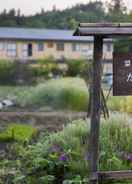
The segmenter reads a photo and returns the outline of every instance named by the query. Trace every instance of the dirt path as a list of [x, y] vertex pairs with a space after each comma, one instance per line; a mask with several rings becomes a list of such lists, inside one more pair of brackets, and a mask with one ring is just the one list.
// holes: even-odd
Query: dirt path
[[0, 127], [1, 129], [11, 123], [18, 123], [29, 124], [36, 127], [41, 130], [45, 130], [54, 131], [62, 129], [64, 125], [65, 125], [73, 120], [78, 119], [82, 119], [86, 118], [86, 113], [82, 112], [73, 112], [55, 111], [57, 112], [53, 111], [55, 112], [0, 112]]

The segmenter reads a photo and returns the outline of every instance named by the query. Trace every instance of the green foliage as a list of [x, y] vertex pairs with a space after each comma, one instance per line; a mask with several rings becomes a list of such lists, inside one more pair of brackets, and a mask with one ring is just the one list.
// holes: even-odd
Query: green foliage
[[72, 59], [70, 60], [69, 58], [67, 61], [66, 59], [67, 66], [68, 64], [68, 68], [67, 75], [70, 76], [75, 76], [83, 74], [83, 73], [85, 70], [86, 68], [88, 71], [87, 61], [86, 61], [83, 59]]
[[[79, 78], [71, 78], [65, 77], [67, 78], [53, 79], [49, 80], [44, 83], [41, 83], [35, 86], [28, 86], [30, 87], [24, 86], [0, 86], [0, 99], [2, 100], [6, 98], [13, 99], [19, 107], [43, 107], [48, 106], [53, 108], [54, 109], [65, 109], [81, 111], [87, 111], [88, 99], [88, 89], [83, 79]], [[115, 111], [128, 112], [132, 112], [131, 107], [132, 100], [131, 97], [116, 97], [110, 96], [107, 103], [110, 110]]]
[[[39, 12], [34, 15], [28, 16], [23, 16], [20, 11], [19, 9], [17, 13], [14, 9], [11, 9], [8, 13], [5, 9], [0, 15], [0, 26], [6, 26], [10, 27], [14, 26], [19, 27], [27, 27], [44, 28], [48, 28], [71, 29], [75, 29], [80, 22], [108, 22], [117, 22], [122, 21], [131, 22], [132, 18], [131, 15], [131, 11], [128, 13], [127, 9], [125, 8], [124, 3], [120, 0], [111, 0], [107, 7], [105, 8], [104, 4], [100, 0], [98, 1], [94, 0], [96, 1], [90, 1], [89, 3], [85, 4], [78, 4], [70, 8], [67, 8], [61, 11], [59, 10], [44, 11], [43, 9]], [[107, 9], [108, 11], [105, 10]]]
[[14, 26], [18, 27], [36, 27], [43, 28], [41, 27], [51, 28], [55, 28], [66, 29], [71, 28], [69, 29], [74, 29], [76, 25], [80, 22], [84, 21], [85, 22], [95, 22], [99, 21], [104, 20], [105, 14], [104, 8], [103, 7], [103, 3], [100, 1], [94, 1], [96, 2], [91, 2], [85, 5], [86, 4], [80, 4], [75, 6], [61, 11], [60, 10], [44, 11], [42, 8], [42, 11], [31, 16], [23, 16], [20, 11], [17, 12], [13, 9], [8, 12], [5, 10], [1, 13], [0, 18], [0, 26], [6, 26], [10, 27]]
[[130, 37], [128, 38], [120, 38], [115, 41], [114, 45], [114, 49], [116, 53], [128, 53], [132, 51], [132, 44], [131, 46], [132, 38]]
[[11, 124], [5, 131], [0, 133], [0, 142], [7, 142], [11, 141], [26, 142], [24, 141], [28, 142], [34, 137], [36, 137], [37, 133], [37, 129], [32, 127], [29, 125], [13, 124]]
[[108, 102], [108, 108], [109, 106], [110, 110], [115, 111], [122, 111], [123, 108], [125, 104], [125, 97], [121, 96], [123, 97], [118, 97], [120, 96], [116, 97], [110, 96]]
[[55, 73], [58, 74], [56, 73], [60, 73], [57, 63], [54, 59], [55, 58], [49, 57], [44, 59], [39, 59], [36, 64], [34, 64], [30, 65], [31, 70], [32, 70], [34, 78], [35, 77], [44, 77], [45, 79], [52, 78]]
[[19, 104], [22, 106], [42, 106], [47, 105], [52, 107], [53, 108], [63, 109], [80, 110], [84, 110], [87, 108], [88, 96], [87, 88], [84, 81], [82, 79], [78, 78], [64, 78], [60, 79], [53, 79], [49, 81], [48, 81], [44, 84], [40, 84], [35, 87], [31, 87], [31, 88], [22, 92], [18, 95], [16, 100], [18, 104]]
[[[26, 181], [36, 181], [32, 184], [36, 184], [38, 181], [41, 182], [47, 183], [49, 184], [53, 182], [55, 184], [62, 183], [65, 179], [70, 179], [77, 182], [78, 181], [87, 174], [88, 166], [86, 161], [85, 160], [85, 139], [87, 136], [88, 126], [89, 125], [81, 120], [78, 120], [68, 125], [65, 129], [64, 127], [64, 131], [47, 135], [42, 136], [36, 145], [33, 145], [28, 148], [25, 149], [24, 153], [19, 152], [21, 153], [18, 154], [22, 156], [22, 163], [21, 167], [24, 172], [25, 173], [21, 172], [22, 180], [25, 179], [23, 176], [24, 175], [26, 176]], [[31, 183], [33, 182], [29, 182], [29, 184]]]
[[13, 85], [11, 84], [16, 84], [19, 79], [18, 79], [20, 74], [22, 77], [21, 79], [27, 83], [27, 82], [29, 83], [30, 82], [31, 84], [32, 80], [32, 73], [28, 65], [23, 63], [19, 63], [19, 61], [9, 60], [0, 60], [0, 84], [5, 85], [5, 84], [7, 85], [8, 84]]
[[[17, 144], [17, 154], [16, 158], [20, 159], [12, 165], [12, 161], [8, 160], [2, 161], [1, 166], [7, 168], [8, 166], [11, 171], [15, 166], [16, 170], [16, 174], [9, 180], [14, 182], [13, 184], [19, 183], [32, 184], [42, 183], [49, 184], [56, 184], [60, 183], [69, 184], [70, 182], [77, 183], [82, 181], [86, 179], [88, 173], [89, 149], [88, 145], [89, 137], [90, 123], [88, 119], [87, 121], [81, 120], [76, 120], [64, 127], [63, 131], [55, 133], [49, 134], [45, 134], [41, 135], [37, 143], [27, 147], [23, 147]], [[124, 114], [115, 113], [111, 115], [109, 120], [102, 119], [101, 127], [100, 146], [101, 151], [99, 161], [99, 166], [100, 170], [129, 170], [132, 165], [132, 144], [131, 146], [132, 138], [132, 121], [130, 117]]]
[[4, 84], [7, 83], [5, 84], [12, 82], [14, 82], [15, 66], [15, 62], [10, 61], [6, 60], [0, 60], [0, 81], [1, 85], [3, 82]]
[[129, 97], [126, 97], [124, 101], [123, 100], [121, 101], [122, 107], [122, 111], [130, 113], [132, 112], [132, 97], [131, 96], [127, 96]]

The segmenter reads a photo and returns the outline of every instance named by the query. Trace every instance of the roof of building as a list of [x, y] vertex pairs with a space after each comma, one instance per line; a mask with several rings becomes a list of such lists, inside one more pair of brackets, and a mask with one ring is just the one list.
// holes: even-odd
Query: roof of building
[[78, 37], [83, 36], [93, 36], [100, 35], [104, 37], [104, 38], [107, 37], [105, 38], [116, 36], [132, 36], [132, 23], [80, 23], [79, 27], [76, 30], [74, 34], [74, 36], [80, 36]]
[[74, 30], [66, 30], [48, 29], [44, 29], [26, 28], [16, 28], [4, 27], [0, 27], [0, 39], [6, 39], [28, 40], [47, 40], [64, 41], [72, 41], [87, 42], [91, 42], [93, 41], [93, 37], [91, 36], [82, 37], [80, 36], [77, 37], [73, 36]]

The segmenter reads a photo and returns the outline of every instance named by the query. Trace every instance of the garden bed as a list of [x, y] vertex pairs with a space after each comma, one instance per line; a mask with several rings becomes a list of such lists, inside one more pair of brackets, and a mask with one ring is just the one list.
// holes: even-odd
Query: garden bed
[[2, 129], [6, 126], [7, 126], [13, 122], [20, 124], [28, 124], [34, 126], [40, 130], [43, 131], [47, 131], [47, 130], [51, 132], [54, 131], [62, 130], [63, 126], [67, 124], [68, 122], [73, 120], [82, 118], [85, 119], [86, 117], [86, 113], [84, 112], [76, 113], [78, 112], [70, 112], [66, 111], [62, 112], [63, 111], [51, 112], [21, 112], [17, 111], [19, 112], [0, 112], [0, 120], [1, 124], [0, 125], [0, 129]]

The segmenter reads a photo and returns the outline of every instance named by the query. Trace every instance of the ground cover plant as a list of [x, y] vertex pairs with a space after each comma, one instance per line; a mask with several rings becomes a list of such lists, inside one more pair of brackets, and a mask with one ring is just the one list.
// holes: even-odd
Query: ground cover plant
[[[89, 158], [88, 145], [87, 145], [89, 138], [89, 120], [76, 120], [65, 127], [61, 132], [53, 133], [42, 133], [36, 144], [30, 144], [25, 146], [22, 144], [15, 144], [10, 151], [10, 155], [13, 149], [13, 155], [15, 155], [15, 160], [11, 159], [13, 157], [0, 161], [1, 168], [4, 172], [3, 180], [1, 180], [1, 183], [8, 184], [8, 183], [15, 184], [36, 184], [40, 183], [49, 184], [62, 184], [73, 182], [71, 183], [76, 184], [80, 181], [84, 181], [88, 176], [88, 164]], [[116, 113], [111, 115], [111, 119], [107, 120], [102, 119], [101, 127], [100, 148], [100, 159], [99, 166], [100, 170], [124, 170], [131, 169], [132, 165], [132, 118], [125, 114]], [[123, 182], [127, 184], [127, 181]], [[120, 184], [117, 181], [116, 184]]]
[[29, 142], [34, 136], [34, 138], [36, 137], [38, 133], [37, 129], [32, 127], [33, 126], [28, 125], [20, 124], [17, 124], [13, 123], [9, 125], [4, 131], [0, 132], [0, 142], [8, 142], [12, 141], [23, 142]]
[[[6, 99], [10, 99], [14, 101], [15, 102], [17, 106], [26, 108], [29, 107], [37, 108], [41, 107], [45, 107], [49, 106], [50, 107], [54, 110], [60, 109], [64, 109], [78, 111], [87, 111], [88, 101], [88, 89], [86, 83], [82, 78], [76, 77], [64, 77], [66, 78], [54, 79], [48, 80], [42, 83], [32, 86], [0, 86], [0, 100]], [[132, 112], [132, 108], [131, 102], [132, 104], [132, 98], [130, 97], [114, 97], [110, 95], [107, 102], [108, 106], [109, 109], [113, 111], [127, 112], [131, 113]], [[107, 90], [104, 95], [107, 96]]]

